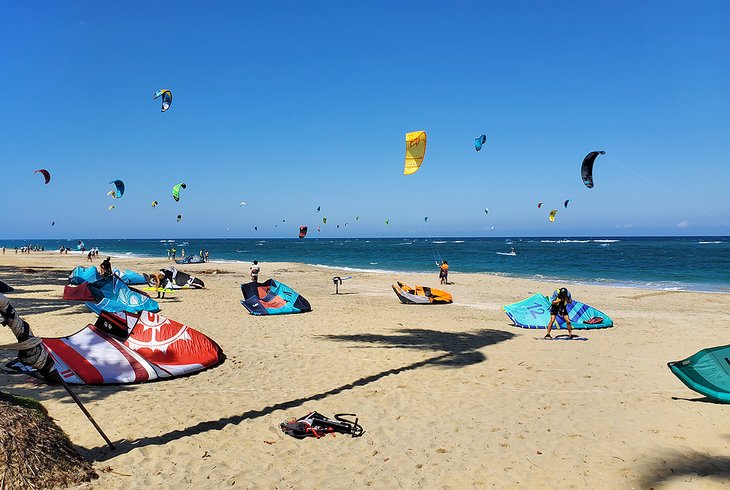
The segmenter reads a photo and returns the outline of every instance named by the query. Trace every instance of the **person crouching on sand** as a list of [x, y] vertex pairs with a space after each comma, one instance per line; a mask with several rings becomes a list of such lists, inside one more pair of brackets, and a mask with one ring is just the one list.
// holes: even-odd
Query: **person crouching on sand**
[[567, 305], [573, 301], [570, 292], [565, 288], [555, 289], [551, 298], [550, 319], [547, 329], [546, 339], [550, 339], [552, 338], [550, 334], [552, 327], [556, 320], [556, 316], [559, 315], [563, 318], [567, 325], [569, 337], [572, 337], [572, 325], [567, 312]]

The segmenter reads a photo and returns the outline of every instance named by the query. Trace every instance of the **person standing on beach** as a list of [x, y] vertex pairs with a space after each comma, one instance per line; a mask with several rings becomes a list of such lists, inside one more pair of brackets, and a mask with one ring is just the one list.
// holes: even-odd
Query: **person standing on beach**
[[172, 260], [175, 260], [176, 258], [176, 254], [177, 252], [175, 248], [172, 248], [171, 253], [172, 251]]
[[207, 250], [203, 253], [205, 253], [204, 260], [206, 262], [210, 261], [209, 260], [209, 252]]
[[440, 266], [439, 267], [440, 271], [439, 273], [440, 283], [443, 284], [448, 284], [448, 271], [449, 267], [447, 261], [443, 260]]
[[260, 272], [260, 268], [258, 265], [258, 261], [256, 260], [255, 259], [250, 267], [250, 274], [252, 282], [258, 283], [258, 276]]
[[100, 271], [102, 276], [105, 277], [111, 277], [113, 274], [112, 268], [110, 260], [110, 257], [107, 257], [100, 265]]
[[567, 288], [555, 289], [551, 298], [550, 319], [547, 328], [547, 332], [544, 339], [552, 339], [550, 333], [554, 323], [556, 322], [556, 316], [559, 315], [563, 318], [567, 325], [569, 337], [573, 337], [572, 330], [572, 325], [567, 312], [567, 304], [572, 303], [572, 297]]
[[184, 247], [181, 251], [181, 259], [184, 259], [185, 257], [185, 251]]

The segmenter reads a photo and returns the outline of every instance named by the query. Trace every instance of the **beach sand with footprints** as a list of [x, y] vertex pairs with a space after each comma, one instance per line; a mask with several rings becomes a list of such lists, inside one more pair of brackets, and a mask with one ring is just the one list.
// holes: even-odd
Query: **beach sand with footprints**
[[[210, 263], [178, 268], [204, 279], [207, 289], [179, 291], [160, 301], [163, 315], [194, 327], [218, 342], [228, 359], [221, 365], [188, 377], [131, 386], [75, 387], [76, 391], [118, 449], [111, 452], [61, 387], [44, 385], [26, 376], [0, 374], [4, 391], [38, 398], [101, 475], [92, 488], [335, 488], [352, 487], [397, 488], [542, 487], [565, 488], [725, 488], [730, 474], [730, 434], [726, 406], [710, 403], [684, 386], [666, 367], [666, 362], [682, 359], [703, 348], [727, 343], [730, 294], [663, 292], [571, 284], [573, 297], [607, 312], [615, 321], [615, 328], [580, 333], [588, 342], [538, 342], [545, 332], [514, 328], [500, 307], [539, 292], [548, 293], [560, 284], [452, 271], [447, 289], [455, 304], [434, 306], [402, 305], [389, 286], [397, 280], [439, 288], [437, 275], [347, 272], [292, 263], [262, 263], [261, 281], [273, 276], [306, 296], [314, 310], [308, 314], [262, 317], [249, 316], [240, 303], [240, 283], [248, 281], [248, 263]], [[86, 260], [74, 254], [0, 255], [0, 278], [18, 290], [7, 296], [39, 336], [69, 335], [96, 319], [84, 305], [61, 300], [69, 271]], [[279, 423], [314, 410], [329, 415], [355, 412], [366, 432], [360, 439], [343, 436], [296, 440], [280, 432]], [[163, 259], [113, 259], [113, 265], [148, 273], [171, 264]], [[332, 276], [352, 275], [336, 296]], [[1, 329], [0, 344], [13, 341], [9, 329]], [[3, 364], [13, 355], [3, 351]]]

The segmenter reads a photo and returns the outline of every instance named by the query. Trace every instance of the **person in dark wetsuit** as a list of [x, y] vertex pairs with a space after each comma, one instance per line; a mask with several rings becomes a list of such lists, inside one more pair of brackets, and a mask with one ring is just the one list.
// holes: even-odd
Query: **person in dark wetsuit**
[[102, 276], [105, 277], [111, 277], [113, 273], [112, 270], [111, 262], [110, 261], [110, 257], [107, 257], [100, 265], [100, 271]]
[[556, 316], [562, 316], [566, 323], [568, 330], [568, 335], [572, 338], [572, 325], [567, 310], [567, 305], [573, 301], [570, 293], [566, 288], [555, 289], [551, 298], [550, 319], [545, 337], [547, 339], [552, 338], [550, 334], [553, 325], [556, 321]]

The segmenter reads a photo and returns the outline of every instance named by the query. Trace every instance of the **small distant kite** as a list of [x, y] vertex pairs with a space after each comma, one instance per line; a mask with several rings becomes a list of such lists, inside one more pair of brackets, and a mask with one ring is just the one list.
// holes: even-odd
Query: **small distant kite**
[[55, 226], [55, 221], [53, 221], [51, 226]]
[[360, 216], [356, 216], [355, 221], [359, 221]]
[[572, 202], [572, 199], [568, 199], [564, 201], [564, 207], [567, 208], [569, 203]]
[[558, 211], [557, 209], [554, 209], [550, 211], [549, 216], [549, 220], [550, 222], [554, 222], [555, 221], [555, 217]]
[[286, 219], [283, 219], [282, 222], [285, 223], [286, 223]]
[[257, 225], [256, 227], [255, 225], [254, 230], [257, 231], [258, 229]]
[[300, 240], [305, 238], [307, 234], [308, 230], [308, 227], [306, 226], [301, 226], [299, 230], [299, 238]]
[[179, 222], [180, 222], [182, 218], [183, 217], [179, 214], [178, 214], [176, 219], [178, 223]]
[[316, 211], [319, 212], [320, 212], [321, 208], [321, 206], [317, 206]]
[[539, 207], [540, 209], [543, 204], [543, 202], [539, 202], [537, 206], [539, 210]]
[[339, 223], [338, 225], [337, 223], [336, 228], [339, 229], [340, 227]]
[[487, 208], [484, 209], [485, 214], [488, 214], [489, 213], [489, 209]]
[[161, 112], [166, 112], [170, 108], [172, 101], [172, 92], [167, 89], [162, 89], [157, 91], [154, 95], [153, 100], [155, 100], [162, 97], [161, 106]]
[[428, 217], [426, 217], [428, 216], [424, 217], [424, 222], [427, 222], [428, 221]]
[[248, 205], [246, 201], [241, 201], [239, 204], [240, 207], [245, 206], [247, 206]]
[[491, 226], [491, 227], [490, 231], [494, 231], [494, 226]]
[[157, 208], [155, 207], [159, 204], [158, 201], [154, 200], [151, 204], [152, 208]]
[[108, 195], [110, 195], [114, 198], [121, 198], [123, 195], [125, 191], [125, 185], [123, 181], [119, 180], [115, 180], [108, 183], [115, 185], [115, 190], [109, 192]]
[[37, 173], [41, 173], [43, 176], [46, 184], [50, 183], [51, 177], [50, 172], [45, 169], [38, 169], [33, 172], [34, 176]]
[[593, 173], [593, 167], [596, 159], [598, 155], [604, 155], [606, 151], [593, 151], [587, 154], [582, 163], [581, 170], [581, 175], [584, 185], [589, 188], [594, 188]]
[[475, 138], [474, 144], [476, 152], [477, 151], [481, 151], [482, 147], [486, 142], [486, 135], [483, 134]]
[[425, 130], [406, 133], [406, 152], [404, 164], [404, 175], [409, 175], [415, 173], [420, 167], [425, 156], [427, 136]]
[[389, 225], [389, 219], [384, 222], [386, 223], [384, 224]]
[[110, 205], [108, 208], [109, 211], [111, 211], [115, 209], [115, 206], [114, 205]]
[[317, 232], [320, 232], [321, 230], [320, 226], [317, 227]]
[[173, 185], [172, 194], [173, 198], [177, 203], [180, 199], [180, 192], [182, 189], [186, 189], [186, 187], [187, 187], [185, 183], [179, 183], [174, 186]]
[[323, 217], [323, 224], [326, 224], [327, 222], [327, 217]]

